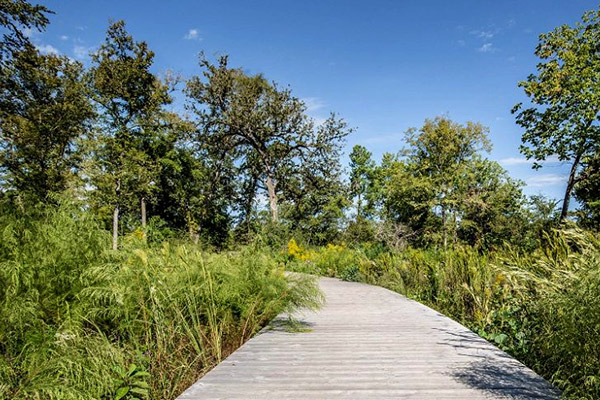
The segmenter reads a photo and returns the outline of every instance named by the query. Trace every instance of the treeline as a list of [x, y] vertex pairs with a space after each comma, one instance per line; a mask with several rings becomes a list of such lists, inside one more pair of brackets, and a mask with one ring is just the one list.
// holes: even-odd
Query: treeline
[[[485, 159], [481, 152], [491, 150], [486, 128], [477, 123], [458, 124], [445, 117], [437, 117], [406, 133], [404, 149], [394, 154], [386, 154], [377, 166], [366, 148], [354, 146], [346, 180], [340, 158], [345, 139], [352, 130], [334, 113], [320, 126], [306, 114], [306, 105], [287, 88], [229, 65], [226, 55], [213, 62], [201, 54], [198, 75], [185, 80], [171, 74], [160, 77], [152, 72], [154, 54], [143, 41], [136, 41], [127, 31], [123, 20], [110, 24], [101, 47], [92, 54], [89, 69], [65, 56], [41, 54], [23, 33], [23, 29], [45, 29], [51, 10], [22, 1], [4, 1], [0, 15], [5, 32], [1, 44], [0, 181], [4, 203], [23, 211], [40, 202], [56, 202], [56, 193], [79, 201], [102, 219], [113, 234], [113, 248], [118, 248], [118, 236], [150, 223], [164, 232], [184, 232], [192, 238], [221, 247], [266, 229], [275, 230], [274, 238], [294, 232], [315, 245], [335, 241], [382, 241], [397, 247], [405, 244], [447, 246], [461, 242], [487, 249], [507, 241], [536, 247], [543, 232], [565, 218], [573, 189], [581, 205], [577, 215], [582, 224], [594, 228], [599, 222], [597, 101], [593, 101], [593, 77], [572, 71], [582, 63], [598, 60], [590, 48], [598, 13], [587, 13], [581, 26], [559, 28], [555, 34], [542, 35], [537, 54], [548, 61], [538, 66], [540, 73], [521, 83], [535, 107], [516, 106], [517, 122], [525, 128], [522, 151], [537, 163], [552, 155], [573, 164], [561, 214], [556, 214], [554, 201], [538, 196], [524, 198], [521, 182], [511, 179], [498, 163]], [[171, 106], [175, 90], [185, 94], [185, 115], [175, 112]]]
[[229, 66], [227, 56], [220, 57], [214, 64], [202, 56], [200, 64], [201, 75], [189, 78], [183, 86], [189, 119], [169, 109], [173, 93], [181, 82], [173, 75], [160, 78], [151, 71], [154, 55], [145, 42], [137, 42], [127, 32], [123, 21], [114, 22], [108, 28], [105, 41], [94, 54], [89, 69], [65, 56], [40, 54], [21, 32], [24, 27], [42, 29], [47, 23], [47, 9], [22, 2], [8, 2], [2, 11], [6, 29], [13, 29], [4, 36], [4, 55], [1, 80], [2, 91], [0, 159], [2, 198], [24, 209], [39, 202], [51, 202], [59, 192], [81, 201], [93, 212], [102, 217], [113, 231], [113, 247], [117, 249], [119, 233], [131, 231], [150, 222], [179, 231], [185, 231], [196, 240], [202, 238], [211, 244], [223, 245], [234, 235], [243, 235], [255, 230], [264, 198], [268, 202], [269, 221], [280, 221], [280, 208], [286, 221], [316, 234], [332, 225], [342, 207], [323, 213], [332, 204], [344, 202], [339, 157], [343, 140], [351, 131], [343, 120], [333, 114], [320, 126], [307, 116], [305, 104], [293, 95], [290, 89], [270, 82], [260, 74], [250, 75]]

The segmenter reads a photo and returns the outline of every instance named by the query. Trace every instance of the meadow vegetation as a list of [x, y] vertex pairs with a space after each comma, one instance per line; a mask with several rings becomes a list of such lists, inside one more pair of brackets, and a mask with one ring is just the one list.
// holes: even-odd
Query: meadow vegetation
[[[560, 201], [523, 194], [523, 182], [512, 178], [499, 163], [486, 157], [491, 150], [488, 128], [475, 121], [455, 122], [448, 116], [431, 117], [399, 138], [396, 149], [376, 161], [365, 146], [353, 146], [346, 169], [342, 164], [342, 150], [352, 130], [335, 112], [320, 124], [307, 114], [307, 105], [288, 88], [232, 65], [226, 55], [213, 60], [201, 54], [196, 75], [187, 78], [154, 72], [154, 54], [145, 42], [132, 38], [124, 21], [110, 22], [105, 39], [86, 66], [63, 55], [41, 53], [30, 40], [32, 31], [44, 31], [53, 12], [23, 0], [0, 0], [0, 377], [0, 399], [172, 399], [280, 313], [302, 307], [317, 308], [323, 302], [314, 276], [330, 276], [383, 286], [424, 303], [453, 318], [516, 357], [562, 389], [568, 399], [600, 399], [600, 98], [597, 84], [600, 80], [600, 11], [587, 12], [580, 23], [540, 35], [537, 71], [521, 83], [529, 102], [515, 105], [516, 122], [524, 129], [521, 151], [538, 169], [549, 156], [571, 165], [565, 195]], [[186, 112], [171, 107], [176, 93]], [[289, 270], [313, 275], [285, 274]]]
[[531, 367], [563, 390], [565, 397], [576, 399], [595, 399], [600, 397], [600, 342], [597, 338], [600, 331], [600, 315], [597, 310], [600, 305], [600, 237], [572, 226], [546, 233], [543, 246], [532, 252], [524, 253], [520, 248], [508, 246], [492, 251], [479, 251], [469, 246], [457, 246], [448, 250], [432, 248], [424, 249], [409, 247], [399, 251], [368, 243], [357, 246], [333, 245], [317, 248], [305, 248], [292, 239], [288, 245], [288, 269], [382, 286], [425, 304], [453, 318]]

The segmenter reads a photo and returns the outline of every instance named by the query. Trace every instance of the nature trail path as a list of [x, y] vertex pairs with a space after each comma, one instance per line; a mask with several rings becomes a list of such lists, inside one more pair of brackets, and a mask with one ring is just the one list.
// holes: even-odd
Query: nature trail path
[[276, 318], [269, 329], [265, 329], [232, 354], [182, 394], [179, 399], [418, 399], [559, 399], [558, 392], [544, 380], [522, 364], [458, 323], [421, 304], [384, 288], [322, 277], [319, 282], [326, 297], [326, 305], [318, 312], [301, 312], [294, 314], [301, 324], [290, 326], [285, 315]]

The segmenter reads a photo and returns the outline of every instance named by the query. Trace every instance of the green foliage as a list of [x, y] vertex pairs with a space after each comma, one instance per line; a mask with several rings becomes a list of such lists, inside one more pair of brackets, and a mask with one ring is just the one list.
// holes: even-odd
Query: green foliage
[[6, 67], [0, 75], [0, 130], [1, 134], [0, 151], [0, 169], [5, 172], [3, 188], [27, 203], [50, 200], [48, 194], [63, 192], [75, 178], [75, 173], [80, 164], [81, 154], [77, 154], [77, 144], [87, 135], [93, 115], [92, 108], [82, 81], [83, 66], [63, 56], [41, 55], [31, 46], [22, 51], [15, 53], [12, 63]]
[[46, 6], [31, 4], [25, 0], [0, 0], [0, 24], [3, 28], [2, 39], [0, 42], [0, 70], [4, 68], [11, 60], [13, 54], [27, 48], [33, 47], [29, 39], [24, 33], [26, 29], [41, 31], [49, 24], [48, 14], [53, 14]]
[[[92, 57], [94, 64], [90, 71], [90, 87], [91, 95], [100, 112], [97, 142], [94, 145], [93, 157], [88, 170], [91, 179], [98, 208], [104, 207], [113, 209], [113, 248], [117, 249], [119, 214], [123, 205], [136, 199], [141, 203], [150, 196], [152, 184], [156, 178], [158, 166], [148, 150], [156, 119], [160, 119], [163, 106], [171, 102], [166, 86], [150, 72], [154, 56], [145, 42], [137, 42], [126, 32], [124, 21], [118, 21], [109, 26], [105, 42]], [[142, 206], [142, 220], [146, 220]]]
[[[340, 198], [331, 201], [331, 193], [339, 190], [339, 153], [342, 141], [350, 132], [345, 123], [333, 115], [321, 126], [315, 127], [313, 121], [305, 114], [306, 106], [287, 89], [270, 82], [260, 74], [250, 76], [238, 68], [230, 68], [227, 56], [219, 58], [217, 65], [202, 57], [203, 77], [195, 76], [187, 82], [186, 92], [190, 100], [188, 108], [195, 113], [200, 123], [196, 140], [207, 148], [209, 153], [217, 155], [219, 161], [226, 165], [239, 165], [238, 179], [244, 196], [241, 206], [243, 215], [248, 219], [254, 202], [261, 191], [267, 195], [272, 222], [279, 222], [279, 203], [281, 199], [294, 203], [287, 215], [295, 222], [301, 217], [311, 227], [330, 222], [329, 211], [322, 219], [320, 214], [323, 208], [339, 202]], [[314, 230], [318, 232], [322, 227], [317, 226]]]
[[600, 127], [598, 123], [600, 104], [598, 85], [600, 77], [600, 55], [597, 50], [597, 45], [600, 35], [600, 9], [584, 13], [582, 20], [573, 26], [563, 25], [550, 32], [541, 35], [535, 53], [541, 60], [537, 65], [537, 75], [531, 73], [526, 80], [519, 83], [532, 103], [532, 107], [526, 108], [520, 103], [513, 108], [513, 113], [517, 113], [516, 122], [526, 130], [522, 138], [523, 144], [520, 149], [527, 157], [535, 160], [534, 168], [542, 167], [539, 162], [555, 154], [562, 161], [568, 161], [572, 163], [561, 214], [562, 220], [567, 216], [570, 194], [575, 183], [580, 161], [597, 151], [600, 140]]
[[140, 230], [124, 238], [120, 252], [107, 251], [111, 238], [94, 216], [73, 205], [65, 204], [58, 210], [40, 208], [24, 216], [10, 209], [2, 213], [3, 239], [0, 244], [0, 398], [96, 399], [101, 398], [146, 398], [174, 398], [204, 372], [236, 348], [280, 312], [302, 306], [317, 307], [322, 299], [313, 278], [302, 276], [285, 276], [276, 256], [258, 245], [220, 254], [204, 252], [189, 243], [164, 242], [154, 247], [147, 246], [144, 232]]
[[583, 160], [583, 167], [575, 187], [575, 196], [582, 206], [580, 210], [578, 210], [577, 215], [580, 223], [587, 228], [598, 230], [600, 227], [600, 151]]
[[143, 368], [133, 364], [126, 370], [118, 366], [114, 368], [119, 377], [115, 382], [117, 386], [113, 400], [139, 400], [148, 398], [149, 390], [148, 392], [149, 386], [146, 380], [149, 375]]
[[523, 212], [524, 200], [520, 187], [521, 183], [511, 179], [498, 163], [482, 158], [477, 152], [490, 149], [487, 137], [487, 128], [475, 123], [458, 124], [445, 117], [439, 117], [433, 120], [426, 120], [422, 128], [408, 130], [407, 141], [410, 146], [403, 151], [404, 159], [388, 155], [380, 168], [379, 177], [382, 188], [383, 217], [396, 225], [392, 239], [414, 244], [440, 244], [447, 248], [450, 241], [456, 245], [458, 241], [479, 247], [489, 248], [500, 245], [506, 240], [518, 242], [526, 220]]

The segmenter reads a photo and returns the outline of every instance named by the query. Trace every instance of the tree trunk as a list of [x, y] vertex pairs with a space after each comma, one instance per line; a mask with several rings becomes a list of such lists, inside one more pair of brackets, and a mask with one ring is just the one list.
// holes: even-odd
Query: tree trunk
[[112, 243], [112, 247], [113, 251], [118, 249], [118, 236], [119, 214], [119, 206], [117, 203], [114, 208], [113, 217], [113, 222]]
[[362, 201], [361, 194], [359, 191], [358, 195], [357, 204], [357, 208], [356, 223], [358, 223], [361, 217], [362, 209]]
[[581, 156], [581, 152], [576, 155], [576, 156], [573, 162], [570, 172], [568, 180], [562, 207], [560, 219], [562, 221], [566, 220], [568, 213], [569, 206], [571, 193], [575, 183], [577, 171], [580, 162]]
[[442, 229], [443, 239], [443, 243], [444, 249], [447, 249], [447, 236], [446, 209], [445, 205], [442, 205], [441, 209]]
[[145, 228], [147, 224], [146, 215], [146, 203], [145, 198], [143, 195], [141, 198], [141, 219], [142, 227], [144, 227]]
[[278, 208], [277, 197], [275, 189], [276, 187], [276, 183], [272, 176], [268, 175], [266, 181], [267, 191], [268, 189], [269, 203], [271, 212], [272, 222], [278, 222]]
[[116, 200], [113, 213], [113, 219], [112, 246], [113, 250], [118, 250], [118, 238], [119, 216], [119, 208], [120, 186], [120, 179], [117, 179], [116, 184], [115, 190]]

